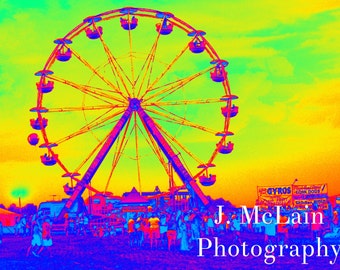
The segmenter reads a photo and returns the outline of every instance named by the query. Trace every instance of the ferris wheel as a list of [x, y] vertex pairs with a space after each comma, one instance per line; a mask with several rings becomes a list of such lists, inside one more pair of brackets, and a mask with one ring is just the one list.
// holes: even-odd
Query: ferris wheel
[[[77, 198], [81, 197], [86, 188], [93, 190], [92, 184], [101, 183], [102, 189], [107, 191], [113, 184], [116, 172], [120, 169], [128, 173], [134, 172], [141, 192], [142, 181], [151, 181], [146, 174], [153, 172], [158, 164], [164, 169], [164, 177], [159, 175], [156, 179], [165, 179], [175, 174], [182, 187], [187, 188], [191, 196], [201, 204], [207, 205], [209, 201], [200, 187], [215, 184], [214, 161], [217, 155], [232, 153], [234, 145], [230, 138], [233, 134], [229, 129], [231, 118], [237, 115], [238, 107], [232, 103], [238, 97], [231, 94], [226, 68], [229, 62], [222, 60], [207, 39], [204, 31], [196, 29], [168, 12], [162, 12], [150, 9], [127, 7], [88, 17], [63, 37], [55, 40], [55, 47], [42, 69], [34, 74], [37, 76], [37, 103], [30, 111], [36, 115], [30, 121], [31, 127], [38, 132], [29, 135], [28, 140], [31, 145], [38, 145], [44, 151], [40, 161], [47, 166], [59, 165], [63, 171], [62, 176], [70, 179], [72, 185], [68, 193], [70, 197], [63, 211], [70, 209]], [[120, 185], [129, 181], [120, 176], [118, 180]]]

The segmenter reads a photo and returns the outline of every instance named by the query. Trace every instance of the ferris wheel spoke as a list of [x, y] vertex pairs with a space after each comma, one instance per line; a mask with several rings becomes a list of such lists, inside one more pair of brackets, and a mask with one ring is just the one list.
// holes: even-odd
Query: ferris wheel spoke
[[212, 68], [208, 68], [204, 70], [196, 73], [185, 78], [183, 78], [173, 82], [165, 84], [165, 85], [157, 87], [149, 91], [153, 91], [158, 90], [157, 92], [150, 96], [144, 99], [144, 102], [148, 101], [155, 98], [159, 98], [156, 100], [159, 101], [172, 94], [183, 87], [190, 82], [202, 75], [212, 70]]
[[203, 205], [207, 205], [209, 203], [208, 200], [199, 187], [196, 182], [192, 177], [190, 172], [187, 169], [185, 164], [178, 156], [174, 151], [162, 134], [155, 125], [153, 120], [146, 112], [143, 108], [139, 108], [137, 112], [138, 112], [139, 116], [144, 123], [145, 126], [155, 139], [162, 148], [164, 155], [166, 155], [171, 162], [177, 174], [189, 191], [193, 196], [197, 196], [197, 198]]
[[108, 138], [110, 134], [107, 134], [96, 146], [89, 154], [80, 164], [75, 170], [75, 172], [79, 172], [81, 169], [89, 160], [97, 151], [104, 143]]
[[[178, 153], [177, 155], [180, 160], [181, 160], [182, 164], [190, 174], [191, 175], [190, 169], [188, 165], [186, 164], [185, 160], [182, 155], [180, 150], [179, 150], [177, 146], [178, 146], [185, 151], [188, 151], [189, 154], [190, 152], [189, 156], [193, 157], [193, 154], [189, 151], [182, 145], [178, 144], [173, 140], [170, 138], [173, 137], [173, 136], [166, 132], [165, 131], [165, 130], [160, 127], [160, 125], [155, 122], [156, 127], [160, 130], [159, 131], [167, 141], [170, 146], [171, 144], [172, 149], [173, 149]], [[194, 157], [193, 159], [195, 159]], [[201, 164], [200, 162], [199, 164]]]
[[[131, 93], [130, 93], [125, 81], [125, 79], [130, 83], [131, 87], [132, 85], [132, 83], [128, 76], [125, 73], [123, 69], [119, 64], [116, 58], [112, 53], [110, 49], [105, 42], [101, 33], [99, 36], [99, 38], [103, 46], [105, 52], [108, 58], [113, 75], [118, 77], [124, 88], [128, 96], [131, 97]], [[99, 32], [97, 27], [95, 23], [93, 24], [94, 28]], [[124, 80], [123, 75], [125, 78]]]
[[138, 98], [140, 94], [146, 78], [149, 72], [149, 81], [151, 76], [152, 70], [153, 65], [157, 48], [159, 39], [160, 37], [160, 33], [158, 33], [156, 39], [151, 48], [150, 51], [147, 56], [137, 77], [134, 83], [134, 86], [136, 86], [141, 76], [142, 76], [141, 82], [139, 84], [137, 96]]
[[[94, 119], [86, 124], [86, 125], [82, 127], [82, 129], [86, 129], [89, 125], [96, 125], [97, 123], [101, 124], [111, 119], [115, 121], [114, 118], [119, 117], [124, 111], [125, 110], [120, 110], [110, 115], [105, 118], [102, 118], [105, 116], [113, 110], [115, 108], [111, 108], [111, 109], [102, 114], [98, 116]], [[99, 121], [101, 122], [98, 122]]]
[[193, 159], [199, 164], [203, 164], [205, 163], [196, 156], [186, 147], [176, 139], [176, 137], [172, 135], [167, 131], [160, 125], [156, 122], [155, 123], [155, 124], [162, 133], [171, 141], [175, 143], [185, 152]]
[[206, 104], [217, 103], [226, 102], [221, 100], [220, 98], [209, 98], [211, 99], [207, 99], [189, 100], [171, 101], [156, 102], [144, 103], [143, 102], [143, 106], [154, 106], [158, 107], [169, 106], [174, 106], [189, 105]]
[[182, 51], [174, 58], [170, 64], [169, 63], [163, 72], [162, 72], [160, 76], [155, 79], [152, 83], [148, 85], [147, 89], [142, 96], [141, 99], [143, 99], [145, 95], [153, 89], [154, 85], [156, 85], [164, 76], [172, 67], [180, 58], [185, 52], [187, 50], [188, 46], [186, 45]]
[[[113, 114], [102, 119], [100, 119], [102, 116], [106, 114], [106, 113], [92, 121], [86, 125], [82, 127], [78, 130], [69, 135], [66, 136], [56, 141], [57, 144], [60, 144], [68, 140], [77, 136], [82, 135], [84, 134], [111, 124], [116, 121], [113, 118], [121, 115], [124, 111], [120, 111]], [[107, 122], [110, 120], [112, 120], [113, 121]]]
[[[130, 56], [131, 75], [131, 79], [133, 83], [135, 79], [133, 78], [135, 77], [134, 72], [134, 65], [132, 49], [132, 36], [130, 26], [128, 29], [129, 42]], [[130, 13], [128, 13], [128, 21], [130, 21]], [[134, 86], [133, 89], [133, 97], [135, 93], [134, 92]]]
[[95, 68], [78, 53], [76, 52], [74, 48], [72, 48], [72, 52], [74, 56], [88, 68], [99, 78], [106, 84], [110, 87], [112, 88], [114, 93], [118, 94], [124, 98], [126, 98], [125, 97], [116, 85], [115, 85], [106, 78]]
[[[146, 131], [148, 130], [146, 129], [145, 125], [144, 128], [147, 134], [147, 136], [146, 136], [141, 128], [140, 128], [138, 124], [137, 126], [140, 132], [151, 149], [158, 158], [159, 162], [160, 161], [166, 172], [168, 175], [168, 166], [161, 152], [161, 150], [150, 133]], [[143, 125], [145, 124], [142, 121]]]
[[87, 134], [85, 133], [92, 132], [94, 130], [98, 129], [113, 123], [115, 121], [108, 123], [100, 125], [99, 124], [95, 126], [90, 129], [79, 130], [63, 138], [56, 141], [56, 142], [59, 146], [60, 144], [69, 140], [80, 135]]
[[123, 105], [102, 105], [90, 106], [72, 107], [66, 107], [54, 108], [50, 108], [48, 109], [48, 113], [61, 112], [69, 112], [82, 111], [101, 110], [117, 108], [122, 108], [127, 106], [125, 105], [121, 104]]
[[[106, 93], [104, 93], [98, 90], [92, 88], [91, 86], [79, 84], [63, 78], [60, 78], [56, 76], [47, 76], [47, 78], [61, 83], [72, 87], [81, 91], [82, 92], [91, 96], [95, 96], [99, 98], [103, 101], [107, 103], [112, 104], [112, 103], [108, 101], [109, 100], [111, 100], [116, 101], [121, 103], [125, 103], [126, 101], [115, 97]], [[103, 98], [109, 99], [107, 100], [104, 100]]]
[[81, 169], [89, 160], [97, 151], [104, 143], [108, 138], [110, 134], [107, 134], [96, 146], [89, 154], [80, 164], [75, 170], [75, 172], [77, 172], [81, 170]]
[[117, 94], [117, 92], [113, 90], [107, 89], [102, 88], [93, 86], [85, 85], [95, 90], [103, 91], [104, 92], [113, 93]]
[[179, 125], [183, 125], [201, 130], [215, 135], [218, 132], [210, 128], [200, 125], [188, 120], [185, 118], [181, 116], [179, 116], [162, 108], [158, 107], [163, 111], [157, 111], [153, 109], [150, 108], [146, 109], [145, 110], [160, 116], [164, 118], [161, 118], [162, 122], [163, 121], [174, 123]]

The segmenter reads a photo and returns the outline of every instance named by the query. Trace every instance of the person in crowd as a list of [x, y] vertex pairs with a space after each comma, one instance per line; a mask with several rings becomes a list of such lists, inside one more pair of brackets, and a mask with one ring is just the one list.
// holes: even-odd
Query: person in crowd
[[280, 221], [278, 225], [277, 223], [277, 233], [278, 243], [281, 244], [287, 244], [288, 239], [289, 225], [288, 223], [287, 225], [288, 217], [286, 216], [280, 216]]
[[79, 235], [84, 235], [84, 218], [82, 213], [80, 213], [77, 218], [76, 221], [76, 234]]
[[136, 237], [135, 220], [133, 216], [128, 220], [128, 229], [127, 229], [129, 237], [129, 244], [131, 247], [135, 245], [136, 241]]
[[265, 237], [264, 235], [264, 240], [266, 244], [274, 244], [276, 239], [277, 233], [277, 223], [276, 219], [273, 215], [265, 219], [268, 221], [265, 223], [263, 223], [265, 230], [264, 228]]
[[317, 203], [315, 203], [312, 205], [312, 209], [310, 213], [310, 220], [314, 220], [313, 219], [314, 216], [315, 218], [314, 222], [311, 222], [310, 226], [311, 232], [311, 239], [312, 241], [316, 241], [316, 238], [319, 237], [321, 238], [323, 235], [323, 226], [325, 222], [325, 216], [323, 211], [319, 207]]
[[76, 230], [76, 222], [75, 218], [71, 217], [69, 217], [69, 227], [68, 225], [69, 234], [70, 234], [74, 235]]
[[109, 232], [109, 237], [113, 237], [116, 236], [116, 231], [114, 226], [113, 223], [110, 227]]
[[214, 229], [215, 225], [214, 224], [214, 215], [210, 213], [208, 213], [207, 220], [207, 235], [213, 236], [215, 234]]
[[99, 238], [103, 238], [105, 233], [105, 230], [104, 225], [100, 225], [102, 226], [98, 226], [97, 235]]
[[139, 216], [138, 216], [135, 223], [136, 239], [136, 245], [139, 247], [141, 247], [143, 243], [144, 238], [143, 229], [143, 216], [141, 215]]
[[50, 248], [51, 247], [53, 243], [51, 233], [52, 226], [51, 221], [49, 217], [45, 217], [43, 222], [42, 225], [42, 235], [41, 233], [42, 239], [42, 245], [40, 249], [37, 254], [39, 255], [44, 250], [47, 252], [50, 257], [51, 257]]
[[19, 221], [18, 228], [18, 234], [21, 236], [26, 236], [26, 232], [27, 220], [26, 215], [25, 215], [21, 217]]
[[1, 220], [0, 222], [0, 246], [2, 244], [3, 232], [3, 225]]
[[41, 248], [42, 244], [42, 238], [41, 231], [38, 224], [36, 222], [33, 227], [33, 232], [32, 237], [31, 244], [28, 249], [26, 253], [27, 258], [31, 252], [35, 257], [39, 257], [38, 252]]
[[334, 232], [339, 226], [339, 216], [337, 210], [335, 210], [334, 209], [333, 214], [331, 225], [331, 232]]
[[229, 234], [231, 232], [231, 228], [232, 218], [231, 219], [232, 214], [230, 213], [229, 212], [227, 216], [226, 214], [225, 230], [226, 234]]
[[231, 215], [231, 229], [233, 236], [233, 242], [238, 244], [242, 244], [241, 237], [241, 227], [240, 216], [235, 213]]
[[20, 219], [21, 218], [17, 217], [15, 219], [15, 225], [14, 230], [15, 228], [15, 234], [16, 236], [20, 235], [20, 227], [21, 229], [20, 225], [21, 227]]
[[152, 249], [155, 245], [156, 249], [158, 247], [158, 243], [160, 238], [160, 220], [154, 212], [150, 218], [149, 217], [150, 233], [150, 245]]
[[87, 234], [89, 230], [89, 218], [86, 214], [83, 216], [84, 222], [84, 235], [88, 235]]
[[142, 215], [141, 219], [142, 217], [141, 225], [143, 233], [143, 243], [145, 243], [149, 241], [150, 241], [150, 227], [149, 220], [146, 215]]
[[69, 214], [67, 213], [65, 213], [63, 217], [64, 219], [64, 232], [66, 236], [67, 238], [69, 234]]
[[29, 217], [31, 216], [27, 217], [27, 220], [24, 233], [25, 236], [30, 236], [31, 228], [31, 217]]
[[176, 228], [176, 219], [174, 215], [172, 214], [169, 219], [168, 223], [167, 240], [168, 246], [168, 250], [170, 250], [172, 246], [176, 244], [177, 235]]
[[188, 232], [187, 224], [185, 218], [181, 218], [183, 219], [180, 219], [179, 226], [180, 244], [180, 250], [183, 251], [189, 251], [190, 249], [189, 250]]
[[168, 226], [167, 215], [164, 213], [162, 213], [160, 219], [160, 232], [161, 246], [162, 248], [167, 246], [167, 236]]
[[198, 214], [198, 210], [196, 209], [194, 209], [190, 216], [189, 221], [190, 221], [190, 225], [191, 235], [190, 241], [193, 245], [197, 245], [198, 244], [198, 240], [200, 237], [200, 217]]

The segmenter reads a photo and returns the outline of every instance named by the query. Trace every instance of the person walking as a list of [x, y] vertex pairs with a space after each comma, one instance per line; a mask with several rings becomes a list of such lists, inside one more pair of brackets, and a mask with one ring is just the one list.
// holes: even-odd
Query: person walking
[[40, 255], [41, 253], [44, 249], [48, 252], [50, 258], [51, 256], [50, 251], [50, 247], [51, 247], [53, 243], [51, 235], [51, 222], [49, 217], [46, 217], [43, 222], [42, 225], [42, 245], [40, 249], [37, 254]]
[[0, 246], [2, 244], [3, 230], [3, 225], [1, 220], [0, 222]]
[[42, 244], [42, 239], [41, 232], [37, 223], [33, 225], [33, 232], [32, 237], [31, 244], [28, 249], [26, 253], [26, 257], [28, 257], [30, 255], [31, 251], [32, 253], [35, 257], [39, 257], [39, 255], [38, 253], [41, 248]]

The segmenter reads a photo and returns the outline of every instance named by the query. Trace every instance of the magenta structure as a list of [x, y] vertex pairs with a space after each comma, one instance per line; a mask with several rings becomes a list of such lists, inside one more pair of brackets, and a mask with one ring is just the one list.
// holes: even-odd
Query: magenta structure
[[[110, 180], [130, 141], [135, 141], [132, 145], [134, 149], [138, 182], [141, 183], [141, 142], [145, 141], [164, 168], [165, 174], [172, 177], [172, 169], [183, 184], [178, 187], [186, 188], [193, 199], [200, 205], [206, 205], [210, 202], [202, 190], [202, 186], [212, 186], [216, 180], [216, 175], [209, 172], [215, 168], [213, 162], [218, 154], [229, 154], [234, 150], [234, 143], [228, 138], [234, 134], [229, 130], [231, 118], [238, 114], [238, 107], [233, 103], [237, 96], [231, 94], [226, 68], [229, 63], [220, 57], [206, 38], [206, 33], [175, 17], [172, 13], [143, 8], [126, 7], [87, 17], [78, 25], [64, 36], [55, 40], [55, 47], [42, 69], [35, 73], [38, 79], [36, 84], [37, 96], [36, 106], [29, 110], [36, 115], [29, 121], [33, 130], [40, 133], [40, 137], [35, 133], [29, 135], [28, 140], [31, 145], [37, 145], [44, 151], [41, 156], [41, 162], [47, 166], [59, 165], [63, 172], [63, 177], [69, 178], [71, 184], [68, 189], [69, 198], [61, 214], [67, 212], [82, 195], [86, 189], [97, 191], [92, 185], [92, 181], [106, 159], [110, 159], [109, 174], [105, 188], [107, 192]], [[211, 149], [198, 147], [199, 138], [210, 143]], [[69, 143], [82, 137], [86, 137], [75, 149]], [[90, 138], [94, 138], [95, 144], [90, 144]], [[83, 149], [89, 153], [82, 157]], [[205, 133], [193, 135], [195, 131]], [[204, 117], [208, 120], [200, 122]]]

